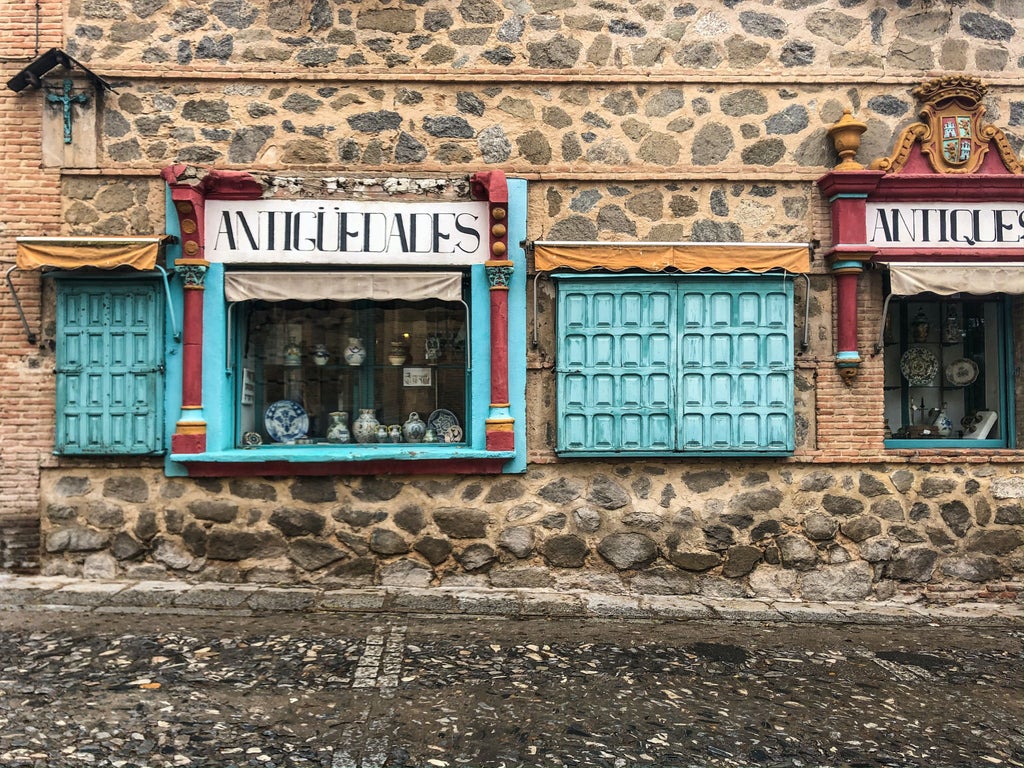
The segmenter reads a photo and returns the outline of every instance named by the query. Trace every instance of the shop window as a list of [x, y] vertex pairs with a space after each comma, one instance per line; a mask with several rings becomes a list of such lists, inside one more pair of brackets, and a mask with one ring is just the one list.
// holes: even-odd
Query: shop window
[[417, 443], [419, 447], [466, 444], [469, 419], [469, 306], [462, 298], [464, 277], [461, 273], [307, 273], [239, 272], [226, 275], [228, 297], [236, 300], [230, 313], [238, 370], [238, 447], [294, 445], [350, 446]]
[[888, 447], [1006, 447], [1011, 423], [1008, 363], [1009, 309], [1006, 299], [996, 296], [977, 297], [964, 294], [942, 296], [926, 293], [909, 296], [892, 296], [888, 303], [883, 330], [886, 443]]
[[557, 353], [558, 419], [557, 450], [564, 455], [670, 455], [788, 454], [793, 451], [793, 290], [790, 278], [776, 274], [743, 274], [721, 275], [552, 275], [558, 282]]
[[154, 281], [101, 282], [83, 279], [62, 279], [57, 281], [56, 330], [56, 453], [70, 455], [161, 453], [163, 447], [163, 298], [159, 284]]

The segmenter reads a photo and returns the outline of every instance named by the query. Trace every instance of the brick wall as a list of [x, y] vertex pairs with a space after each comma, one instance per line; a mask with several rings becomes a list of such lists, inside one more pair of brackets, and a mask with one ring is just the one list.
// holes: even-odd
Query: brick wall
[[[52, 449], [53, 397], [52, 357], [48, 349], [30, 345], [10, 294], [4, 284], [0, 310], [0, 392], [6, 393], [0, 400], [0, 567], [15, 570], [33, 569], [38, 562], [39, 471]], [[56, 169], [42, 169], [41, 143], [42, 95], [32, 88], [17, 94], [5, 87], [0, 93], [0, 216], [0, 264], [5, 272], [13, 264], [16, 236], [58, 234], [61, 228], [60, 175]], [[16, 0], [5, 4], [0, 24], [0, 79], [4, 84], [43, 51], [62, 46], [63, 3], [44, 0], [38, 3]], [[41, 337], [39, 274], [15, 273], [12, 278], [30, 330]]]

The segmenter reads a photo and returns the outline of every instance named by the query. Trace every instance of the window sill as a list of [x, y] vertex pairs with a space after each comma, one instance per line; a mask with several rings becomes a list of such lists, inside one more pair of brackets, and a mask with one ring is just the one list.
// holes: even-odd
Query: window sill
[[189, 476], [243, 476], [275, 474], [298, 475], [436, 474], [499, 474], [507, 462], [515, 458], [515, 451], [489, 451], [460, 445], [382, 444], [327, 446], [315, 445], [274, 445], [191, 454], [171, 454], [170, 461], [184, 465]]
[[793, 450], [754, 451], [748, 450], [724, 450], [720, 451], [708, 450], [659, 451], [590, 451], [556, 450], [556, 455], [560, 458], [603, 458], [607, 459], [620, 458], [645, 458], [684, 459], [706, 457], [744, 457], [787, 458], [793, 456]]
[[980, 449], [997, 449], [1006, 447], [1002, 440], [995, 440], [951, 439], [935, 438], [937, 439], [888, 439], [884, 441], [884, 445], [887, 450], [910, 449], [918, 450], [937, 449], [956, 449], [968, 452]]

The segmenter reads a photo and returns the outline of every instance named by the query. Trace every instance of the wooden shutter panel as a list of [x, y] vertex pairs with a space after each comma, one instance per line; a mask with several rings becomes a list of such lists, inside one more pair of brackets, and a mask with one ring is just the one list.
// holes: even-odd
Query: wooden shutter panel
[[163, 298], [155, 282], [102, 283], [69, 279], [59, 281], [57, 306], [56, 389], [57, 423], [56, 452], [66, 454], [147, 454], [162, 451], [163, 417]]
[[696, 278], [680, 281], [681, 331], [679, 444], [685, 452], [781, 452], [793, 450], [793, 351], [792, 284], [777, 277], [747, 276], [710, 279]]
[[610, 280], [579, 280], [559, 284], [559, 334], [557, 352], [557, 372], [559, 399], [558, 450], [589, 452], [666, 452], [675, 448], [674, 406], [675, 400], [675, 292], [673, 286]]
[[696, 454], [775, 454], [793, 451], [793, 283], [776, 275], [664, 276], [635, 278], [559, 277], [557, 362], [558, 408], [557, 451], [570, 454], [666, 454], [679, 451]]

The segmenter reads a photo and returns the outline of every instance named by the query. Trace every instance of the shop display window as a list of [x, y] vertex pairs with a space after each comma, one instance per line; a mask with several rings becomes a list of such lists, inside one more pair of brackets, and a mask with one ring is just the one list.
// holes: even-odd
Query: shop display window
[[469, 305], [463, 300], [464, 276], [461, 272], [436, 273], [248, 272], [231, 272], [225, 277], [237, 372], [237, 447], [309, 445], [432, 444], [461, 444], [467, 441], [466, 426], [469, 418], [470, 332]]
[[886, 441], [889, 447], [899, 447], [907, 441], [926, 441], [921, 445], [938, 447], [948, 441], [961, 448], [1006, 446], [1008, 395], [1006, 384], [1007, 335], [1008, 319], [1004, 299], [988, 296], [918, 294], [913, 296], [891, 298], [885, 315], [883, 332]]

